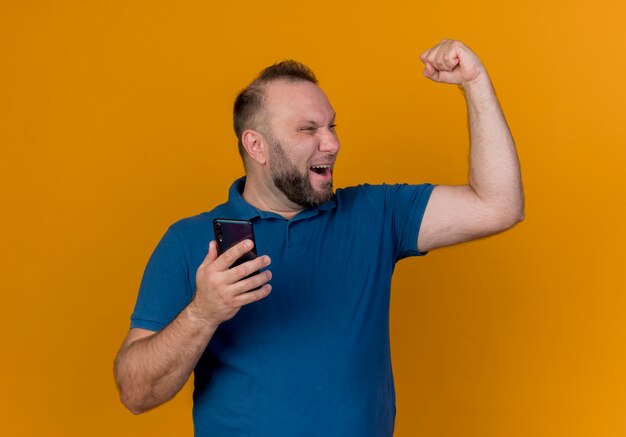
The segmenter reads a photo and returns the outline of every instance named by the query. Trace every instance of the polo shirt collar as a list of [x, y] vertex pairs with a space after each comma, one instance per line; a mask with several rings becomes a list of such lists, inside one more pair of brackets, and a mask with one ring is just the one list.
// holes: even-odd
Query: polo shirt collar
[[[245, 176], [234, 181], [229, 190], [229, 198], [228, 203], [237, 217], [249, 220], [258, 217], [262, 219], [271, 218], [275, 218], [284, 219], [284, 217], [272, 212], [260, 210], [249, 204], [243, 197], [243, 193], [246, 180]], [[311, 217], [316, 215], [321, 211], [333, 209], [336, 205], [334, 194], [331, 199], [315, 208], [309, 208], [302, 211], [292, 218], [291, 221], [299, 220]]]

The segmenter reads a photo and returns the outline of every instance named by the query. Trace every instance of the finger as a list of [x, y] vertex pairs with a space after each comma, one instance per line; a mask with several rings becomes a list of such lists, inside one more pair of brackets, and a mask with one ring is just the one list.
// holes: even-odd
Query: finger
[[272, 275], [271, 271], [267, 270], [257, 274], [246, 279], [243, 279], [237, 282], [230, 287], [229, 292], [236, 294], [242, 294], [258, 288], [262, 286], [272, 279]]
[[438, 47], [436, 52], [432, 58], [431, 62], [436, 69], [440, 71], [444, 71], [449, 70], [449, 68], [446, 63], [445, 56], [446, 58], [446, 52], [444, 49], [443, 51], [441, 47]]
[[241, 294], [234, 299], [235, 304], [240, 306], [240, 307], [260, 300], [266, 297], [271, 292], [272, 286], [269, 284], [265, 284], [260, 289]]
[[451, 71], [458, 66], [459, 62], [460, 61], [456, 51], [450, 50], [442, 55], [442, 64], [444, 65], [444, 69], [447, 71]]
[[428, 58], [432, 49], [429, 49], [427, 50], [421, 54], [419, 58], [421, 62], [425, 64], [428, 62]]
[[456, 84], [460, 84], [461, 82], [461, 77], [457, 72], [439, 71], [438, 75], [436, 80], [441, 83]]
[[240, 242], [233, 246], [223, 253], [215, 260], [214, 265], [217, 271], [222, 271], [230, 268], [233, 263], [246, 253], [252, 249], [254, 245], [252, 241], [247, 239]]
[[449, 40], [447, 39], [442, 39], [439, 43], [427, 50], [420, 56], [420, 60], [424, 63], [429, 62], [430, 60], [431, 64], [435, 59], [437, 53], [442, 46], [449, 42]]
[[461, 78], [457, 72], [441, 71], [435, 69], [431, 66], [431, 70], [424, 69], [424, 75], [428, 78], [436, 82], [440, 83], [457, 84], [461, 84]]
[[445, 39], [441, 41], [437, 48], [437, 52], [435, 56], [434, 63], [435, 67], [440, 71], [451, 71], [456, 68], [460, 61], [458, 54], [458, 46], [455, 41]]
[[438, 75], [439, 73], [430, 62], [427, 62], [424, 69], [423, 74], [428, 78], [432, 80], [437, 81]]
[[420, 58], [424, 64], [431, 63], [431, 64], [434, 62], [437, 50], [437, 46], [435, 46], [424, 52]]
[[238, 266], [228, 270], [228, 280], [232, 283], [236, 282], [263, 268], [267, 266], [271, 263], [270, 257], [265, 255], [256, 258], [253, 260], [248, 261]]
[[216, 245], [215, 241], [210, 241], [207, 255], [199, 267], [200, 268], [202, 268], [209, 264], [217, 259], [217, 252]]

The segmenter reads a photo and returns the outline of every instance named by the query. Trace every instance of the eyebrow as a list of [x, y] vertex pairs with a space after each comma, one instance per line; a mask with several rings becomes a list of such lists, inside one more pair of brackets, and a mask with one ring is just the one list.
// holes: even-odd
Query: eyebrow
[[[312, 120], [302, 120], [302, 123], [308, 123], [313, 125], [317, 125], [318, 123]], [[333, 116], [330, 122], [332, 125], [335, 121], [336, 117], [336, 113], [334, 112], [333, 111]]]

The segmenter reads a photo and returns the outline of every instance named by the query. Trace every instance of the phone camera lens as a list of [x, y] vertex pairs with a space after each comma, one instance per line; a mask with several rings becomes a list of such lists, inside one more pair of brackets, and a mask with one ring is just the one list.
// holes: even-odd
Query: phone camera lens
[[219, 242], [221, 242], [223, 241], [222, 228], [221, 223], [217, 222], [216, 223], [216, 236]]

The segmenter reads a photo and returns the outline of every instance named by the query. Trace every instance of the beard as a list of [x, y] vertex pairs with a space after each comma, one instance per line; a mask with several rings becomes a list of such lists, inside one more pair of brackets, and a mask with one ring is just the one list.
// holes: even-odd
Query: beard
[[286, 155], [283, 148], [277, 140], [272, 139], [269, 143], [270, 157], [270, 167], [274, 184], [290, 201], [306, 209], [316, 207], [329, 200], [333, 195], [333, 189], [332, 180], [324, 183], [320, 191], [316, 191], [311, 184], [308, 173], [303, 174], [299, 172], [297, 167], [292, 163]]

